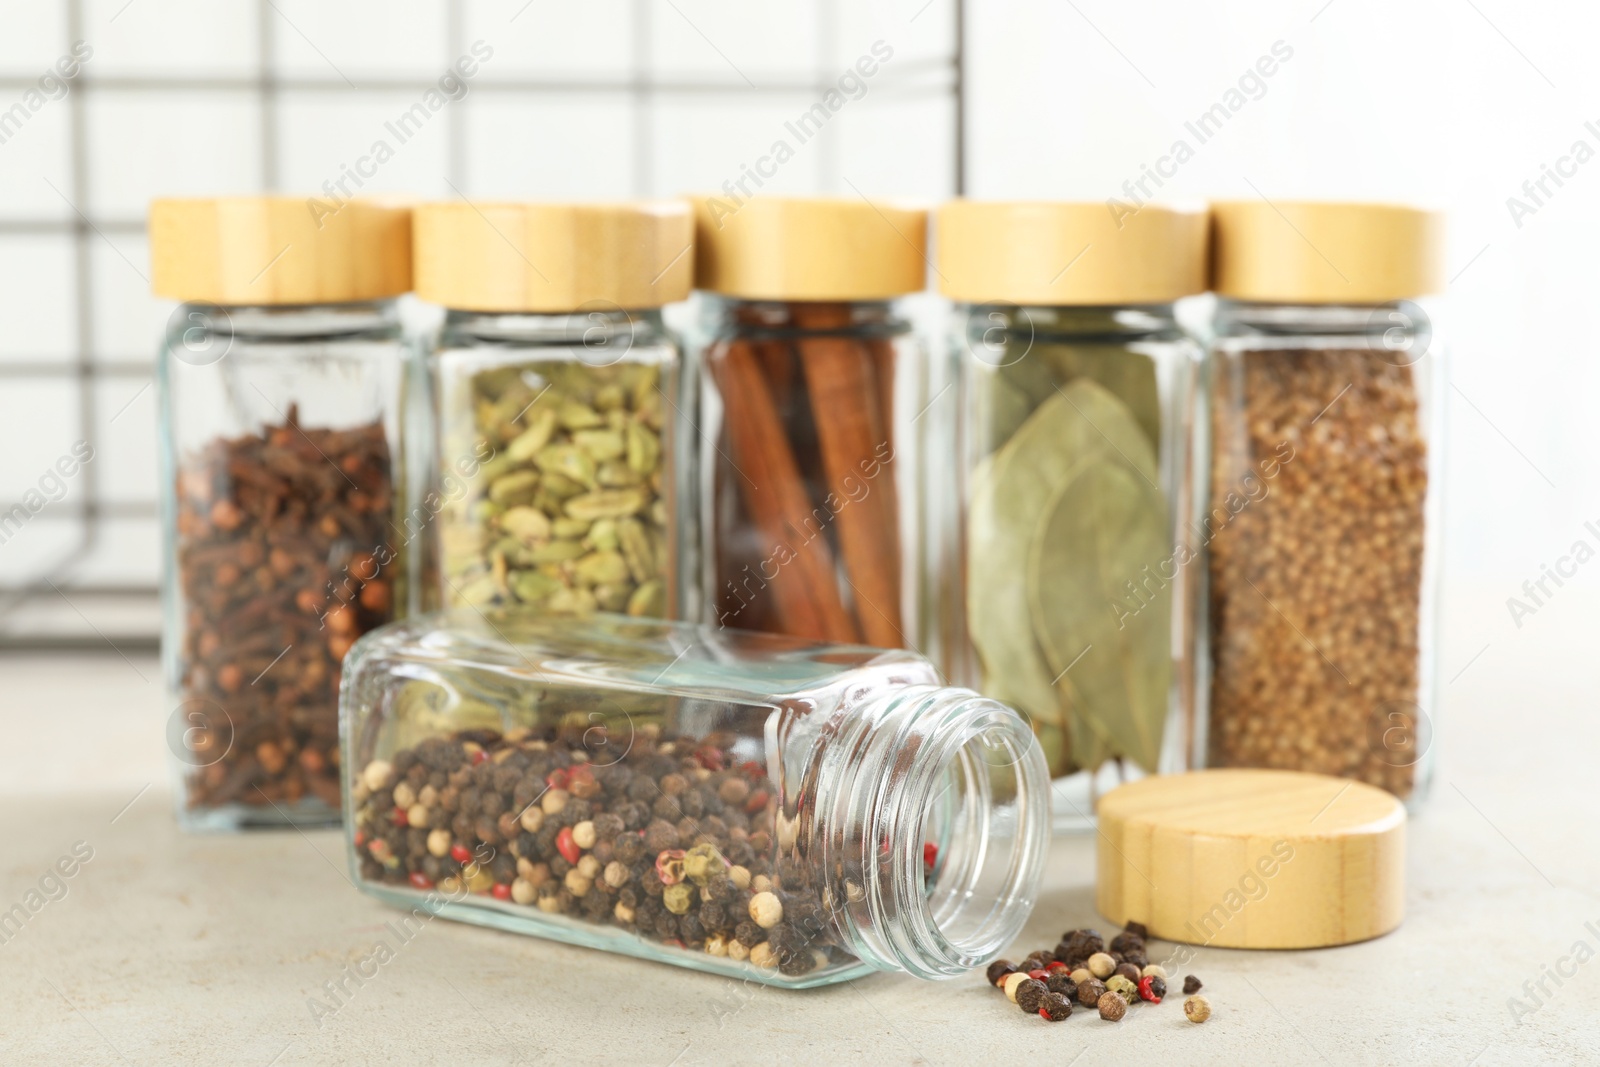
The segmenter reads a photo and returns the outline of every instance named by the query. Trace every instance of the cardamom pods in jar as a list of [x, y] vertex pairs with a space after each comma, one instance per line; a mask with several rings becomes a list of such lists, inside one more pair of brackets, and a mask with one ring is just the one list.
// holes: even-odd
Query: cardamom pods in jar
[[[471, 375], [460, 404], [443, 414], [445, 456], [457, 453], [487, 456], [453, 500], [446, 493], [439, 536], [442, 598], [451, 605], [524, 605], [555, 613], [614, 612], [653, 617], [665, 616], [671, 602], [673, 542], [670, 433], [661, 367], [650, 363], [622, 362], [602, 366], [553, 360], [494, 367]], [[467, 425], [449, 425], [452, 414]]]

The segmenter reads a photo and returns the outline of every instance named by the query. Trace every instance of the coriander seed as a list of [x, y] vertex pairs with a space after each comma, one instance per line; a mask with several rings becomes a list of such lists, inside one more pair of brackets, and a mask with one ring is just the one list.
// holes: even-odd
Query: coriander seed
[[1108, 1021], [1120, 1021], [1126, 1013], [1128, 1006], [1127, 1002], [1115, 992], [1109, 990], [1100, 996], [1096, 1003], [1097, 1010], [1101, 1018]]
[[1202, 995], [1190, 995], [1185, 1001], [1183, 1006], [1186, 1017], [1193, 1023], [1203, 1023], [1210, 1017], [1211, 1011], [1209, 1001]]

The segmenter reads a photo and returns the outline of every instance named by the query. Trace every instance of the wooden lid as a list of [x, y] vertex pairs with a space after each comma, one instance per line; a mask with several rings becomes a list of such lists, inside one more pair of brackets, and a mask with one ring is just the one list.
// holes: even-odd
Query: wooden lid
[[938, 271], [941, 293], [961, 302], [1054, 305], [1164, 304], [1208, 289], [1208, 216], [1205, 207], [1147, 205], [1118, 214], [1101, 202], [989, 202], [957, 200], [940, 207], [937, 218]]
[[819, 301], [884, 300], [923, 290], [927, 268], [927, 211], [891, 202], [872, 203], [862, 199], [759, 197], [743, 200], [714, 195], [695, 202], [697, 251], [696, 288], [750, 300]]
[[416, 294], [423, 299], [453, 309], [492, 312], [561, 313], [598, 307], [613, 310], [649, 309], [685, 299], [690, 291], [694, 258], [692, 217], [686, 201], [665, 200], [616, 203], [492, 203], [442, 202], [419, 205], [415, 210]]
[[1351, 780], [1291, 771], [1228, 769], [1148, 778], [1119, 787], [1100, 800], [1096, 907], [1111, 922], [1142, 921], [1154, 938], [1220, 947], [1294, 949], [1340, 945], [1376, 937], [1398, 927], [1404, 912], [1405, 811], [1399, 800], [1384, 790]]
[[315, 197], [257, 196], [154, 200], [151, 205], [148, 224], [152, 264], [152, 290], [156, 295], [182, 301], [232, 306], [342, 303], [395, 297], [411, 289], [411, 213], [409, 205], [360, 200], [335, 204]]
[[1242, 300], [1287, 303], [1384, 303], [1441, 292], [1446, 286], [1444, 267], [1445, 221], [1442, 213], [1409, 206], [1369, 203], [1262, 201], [1217, 202], [1212, 205], [1213, 289], [1221, 296]]

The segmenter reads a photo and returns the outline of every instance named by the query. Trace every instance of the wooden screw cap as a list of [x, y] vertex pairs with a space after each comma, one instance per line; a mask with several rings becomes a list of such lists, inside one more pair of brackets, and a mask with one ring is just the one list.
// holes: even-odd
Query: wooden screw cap
[[1381, 789], [1351, 780], [1291, 771], [1228, 769], [1147, 778], [1114, 789], [1099, 802], [1097, 909], [1112, 922], [1142, 921], [1154, 938], [1233, 948], [1296, 949], [1348, 944], [1379, 936], [1399, 926], [1404, 914], [1405, 810], [1398, 799]]

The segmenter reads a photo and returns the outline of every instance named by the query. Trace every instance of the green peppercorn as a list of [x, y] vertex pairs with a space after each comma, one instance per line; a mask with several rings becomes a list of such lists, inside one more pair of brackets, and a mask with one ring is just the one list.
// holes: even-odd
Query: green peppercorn
[[1118, 974], [1112, 976], [1106, 980], [1105, 984], [1108, 991], [1114, 992], [1122, 996], [1124, 1000], [1130, 1003], [1137, 997], [1137, 984], [1122, 975]]
[[666, 908], [675, 915], [683, 915], [688, 912], [694, 900], [696, 894], [693, 886], [681, 883], [665, 887], [663, 894], [663, 902]]

